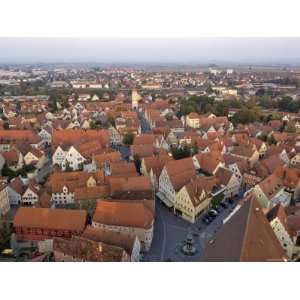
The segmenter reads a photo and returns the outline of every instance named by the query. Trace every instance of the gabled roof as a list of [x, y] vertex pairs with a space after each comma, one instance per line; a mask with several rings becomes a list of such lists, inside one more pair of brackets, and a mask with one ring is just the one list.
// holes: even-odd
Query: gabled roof
[[72, 145], [79, 142], [81, 139], [81, 141], [85, 141], [98, 140], [103, 147], [107, 147], [106, 146], [109, 142], [109, 132], [106, 130], [98, 130], [72, 129], [65, 129], [61, 130], [53, 130], [52, 137], [52, 146], [55, 150], [57, 146], [66, 144], [68, 145]]
[[130, 255], [131, 255], [134, 247], [135, 238], [131, 235], [121, 232], [117, 232], [117, 231], [87, 226], [82, 235], [84, 238], [95, 241], [96, 242], [100, 242], [125, 249], [126, 252]]
[[83, 210], [57, 209], [42, 208], [20, 207], [17, 211], [13, 222], [15, 227], [40, 228], [62, 230], [66, 230], [83, 231], [86, 224], [87, 212]]
[[150, 177], [141, 176], [138, 176], [134, 177], [108, 177], [107, 180], [109, 185], [110, 193], [111, 196], [117, 195], [117, 194], [125, 192], [129, 193], [132, 192], [142, 192], [140, 191], [147, 192], [152, 192], [153, 190], [151, 182], [149, 178]]
[[168, 161], [165, 166], [166, 170], [173, 187], [176, 191], [183, 187], [193, 176], [196, 176], [196, 173], [192, 158], [188, 157], [183, 159], [177, 160]]
[[222, 167], [221, 167], [217, 170], [216, 174], [215, 174], [217, 178], [218, 178], [220, 183], [226, 186], [227, 186], [227, 185], [232, 177], [234, 173], [229, 170]]
[[96, 242], [92, 240], [83, 237], [77, 236], [72, 236], [71, 240], [68, 240], [60, 238], [54, 238], [53, 247], [54, 251], [57, 252], [63, 253], [68, 256], [72, 257], [78, 260], [82, 260], [90, 262], [119, 262], [123, 260], [125, 250], [119, 247], [102, 243]]
[[153, 156], [156, 150], [154, 146], [151, 144], [139, 144], [135, 145], [131, 145], [130, 147], [130, 151], [132, 156], [138, 155], [141, 158], [146, 157]]
[[200, 166], [200, 169], [204, 172], [210, 175], [213, 175], [214, 172], [220, 163], [221, 161], [221, 154], [217, 152], [210, 152], [208, 153], [201, 153], [196, 155], [195, 157], [198, 161]]
[[115, 176], [138, 176], [135, 165], [134, 163], [128, 163], [124, 161], [120, 161], [122, 162], [115, 162], [110, 164], [111, 172], [112, 175]]
[[93, 222], [100, 223], [100, 224], [139, 228], [149, 229], [152, 227], [154, 218], [153, 212], [151, 210], [146, 204], [140, 201], [122, 202], [124, 201], [108, 201], [102, 200], [98, 202], [96, 210], [93, 217]]
[[216, 187], [218, 183], [218, 179], [214, 176], [207, 177], [205, 176], [201, 176], [193, 178], [192, 178], [189, 183], [185, 185], [185, 187], [189, 195], [193, 205], [195, 207], [200, 206], [198, 205], [208, 197], [204, 197], [201, 202], [201, 200], [199, 199], [203, 192], [207, 195], [212, 191], [214, 187]]
[[283, 182], [275, 173], [269, 176], [261, 182], [260, 181], [259, 186], [267, 198], [270, 200], [283, 188]]
[[255, 198], [252, 198], [244, 203], [236, 212], [221, 228], [217, 233], [214, 239], [208, 243], [205, 252], [204, 261], [252, 261], [256, 262], [279, 261], [286, 261], [287, 257], [268, 221], [263, 212], [261, 207]]
[[19, 194], [22, 195], [24, 192], [26, 188], [24, 184], [20, 178], [18, 177], [14, 179], [9, 183], [9, 187], [11, 188]]
[[295, 235], [296, 236], [297, 233], [293, 230], [291, 228], [288, 224], [288, 217], [283, 206], [279, 203], [275, 206], [268, 212], [267, 217], [268, 221], [270, 222], [275, 219], [278, 218], [280, 221], [282, 225], [290, 236], [292, 239]]
[[238, 146], [234, 147], [232, 151], [231, 150], [231, 154], [236, 155], [247, 158], [251, 158], [254, 153], [255, 153], [256, 149], [254, 149], [250, 146], [249, 145], [247, 146]]
[[19, 151], [15, 150], [11, 150], [9, 151], [1, 152], [0, 154], [2, 155], [5, 160], [5, 163], [10, 166], [10, 165], [14, 165], [18, 163], [19, 159], [19, 153], [20, 155]]
[[109, 162], [117, 162], [121, 161], [121, 153], [118, 151], [114, 151], [106, 153], [105, 153], [93, 155], [93, 159], [98, 167], [102, 167], [104, 163]]
[[154, 175], [155, 173], [158, 177], [159, 176], [164, 166], [168, 161], [173, 160], [173, 158], [166, 154], [162, 154], [160, 155], [149, 157], [145, 157], [144, 159], [144, 163], [148, 173], [149, 172], [151, 171], [152, 168]]
[[135, 136], [134, 140], [133, 145], [154, 145], [155, 141], [155, 135], [153, 134], [142, 134]]
[[30, 143], [31, 144], [36, 144], [40, 142], [42, 140], [41, 139], [34, 131], [28, 130], [0, 130], [0, 143], [7, 143], [19, 141], [25, 141]]
[[100, 185], [104, 183], [104, 172], [101, 170], [94, 172], [76, 171], [78, 172], [55, 172], [51, 174], [46, 183], [46, 187], [50, 188], [52, 192], [53, 193], [57, 193], [55, 192], [61, 193], [64, 186], [68, 187], [69, 191], [74, 192], [76, 188], [82, 187], [86, 187], [87, 186], [87, 182], [91, 177], [95, 179], [97, 185]]
[[100, 185], [102, 186], [84, 187], [79, 187], [75, 188], [74, 193], [74, 200], [76, 201], [95, 200], [105, 197], [107, 197], [109, 193], [108, 191], [108, 187], [105, 185]]

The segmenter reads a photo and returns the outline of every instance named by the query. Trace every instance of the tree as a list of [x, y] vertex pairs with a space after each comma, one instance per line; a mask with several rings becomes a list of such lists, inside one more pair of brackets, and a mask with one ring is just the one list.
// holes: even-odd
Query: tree
[[115, 127], [115, 120], [113, 116], [108, 116], [107, 121], [111, 126]]
[[16, 109], [17, 113], [20, 113], [21, 111], [21, 103], [18, 101], [16, 104]]
[[191, 151], [189, 147], [185, 145], [184, 147], [172, 147], [171, 150], [172, 155], [175, 160], [176, 160], [188, 157], [191, 155]]
[[123, 142], [124, 145], [129, 146], [133, 144], [134, 138], [135, 137], [133, 133], [128, 133], [124, 135]]
[[2, 226], [0, 222], [0, 252], [7, 248], [10, 248], [10, 237], [12, 232], [9, 226], [9, 225], [3, 223]]
[[95, 122], [93, 121], [91, 121], [90, 124], [90, 129], [96, 129], [97, 127]]
[[261, 119], [262, 117], [262, 115], [259, 109], [258, 108], [254, 108], [250, 109], [245, 107], [241, 109], [241, 110], [234, 114], [233, 119], [232, 117], [232, 122], [236, 125], [242, 123], [240, 124], [245, 124], [252, 123]]
[[9, 177], [9, 179], [13, 178], [17, 176], [16, 172], [15, 172], [8, 167], [6, 163], [5, 163], [2, 170], [2, 176]]
[[199, 149], [198, 144], [195, 142], [194, 141], [191, 149], [191, 152], [193, 155], [198, 153]]
[[277, 143], [273, 135], [272, 135], [268, 137], [267, 140], [268, 144], [270, 145], [274, 144], [275, 146]]
[[228, 104], [223, 101], [221, 102], [219, 102], [215, 105], [214, 112], [217, 116], [228, 116], [229, 111], [229, 107]]
[[259, 106], [260, 105], [262, 107], [267, 108], [265, 109], [271, 108], [275, 108], [276, 106], [276, 102], [272, 101], [270, 96], [266, 95], [263, 96], [258, 99]]
[[134, 162], [137, 172], [140, 173], [141, 171], [140, 172], [141, 166], [141, 160], [139, 156], [140, 155], [135, 154], [133, 158], [134, 158]]
[[68, 172], [74, 171], [73, 170], [70, 165], [70, 162], [68, 160], [66, 161], [65, 170]]
[[221, 193], [217, 195], [212, 198], [211, 202], [211, 206], [212, 208], [216, 208], [222, 201], [224, 199], [224, 195], [225, 194]]
[[282, 97], [279, 101], [278, 99], [278, 105], [279, 109], [283, 110], [284, 111], [289, 111], [289, 107], [290, 107], [293, 100], [290, 96], [286, 96]]
[[3, 125], [3, 127], [5, 130], [9, 130], [10, 128], [10, 127], [8, 122], [4, 122]]

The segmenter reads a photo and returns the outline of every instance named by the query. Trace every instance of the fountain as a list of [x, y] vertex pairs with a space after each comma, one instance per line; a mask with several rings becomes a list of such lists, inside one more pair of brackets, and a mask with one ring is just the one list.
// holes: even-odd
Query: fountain
[[193, 237], [191, 233], [188, 233], [185, 242], [184, 240], [184, 244], [181, 249], [184, 254], [188, 256], [192, 256], [196, 254], [197, 250], [195, 246], [194, 245], [194, 241]]

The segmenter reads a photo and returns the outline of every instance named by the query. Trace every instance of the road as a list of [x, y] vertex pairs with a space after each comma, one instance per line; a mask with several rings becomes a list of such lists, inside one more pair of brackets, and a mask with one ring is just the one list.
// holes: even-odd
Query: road
[[143, 133], [147, 133], [151, 131], [150, 125], [149, 124], [145, 118], [143, 113], [139, 112], [138, 115], [139, 119], [141, 123], [142, 134]]
[[[199, 261], [203, 255], [206, 244], [215, 234], [222, 225], [223, 220], [230, 214], [238, 202], [238, 200], [227, 208], [222, 210], [218, 217], [209, 225], [204, 224], [200, 218], [193, 224], [192, 224], [173, 214], [158, 198], [156, 201], [156, 217], [154, 227], [154, 235], [150, 251], [144, 255], [142, 261], [164, 261], [168, 260], [175, 261]], [[197, 249], [197, 253], [193, 256], [186, 256], [181, 252], [181, 248], [185, 241], [188, 233], [193, 233], [194, 244]]]
[[129, 147], [122, 145], [112, 145], [112, 148], [115, 150], [120, 152], [121, 154], [122, 160], [128, 161], [129, 159], [130, 154], [130, 150]]
[[38, 182], [43, 182], [43, 181], [48, 174], [52, 171], [52, 161], [49, 159], [44, 165], [38, 172], [36, 176], [37, 183]]

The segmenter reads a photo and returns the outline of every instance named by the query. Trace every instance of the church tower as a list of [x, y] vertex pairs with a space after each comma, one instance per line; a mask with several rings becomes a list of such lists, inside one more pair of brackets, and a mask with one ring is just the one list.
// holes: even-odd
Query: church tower
[[137, 110], [138, 108], [138, 103], [141, 99], [141, 97], [138, 93], [136, 89], [133, 89], [131, 94], [132, 104], [132, 108], [133, 110]]

